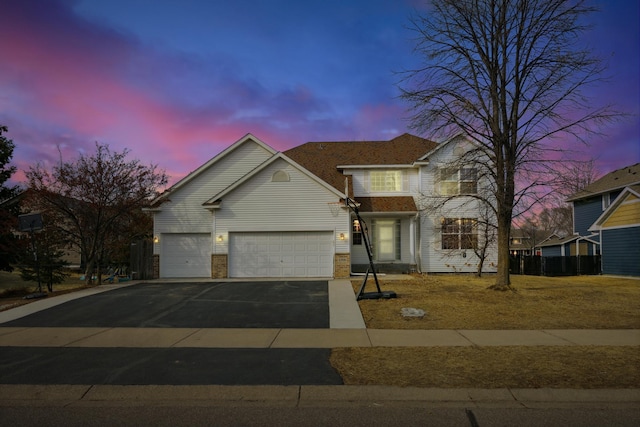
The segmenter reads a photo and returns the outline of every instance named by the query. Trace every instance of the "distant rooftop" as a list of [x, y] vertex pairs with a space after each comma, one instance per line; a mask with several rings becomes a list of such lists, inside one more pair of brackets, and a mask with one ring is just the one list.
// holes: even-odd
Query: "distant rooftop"
[[636, 184], [640, 184], [640, 163], [639, 163], [622, 168], [609, 173], [589, 185], [582, 190], [569, 197], [566, 201], [573, 201], [586, 198], [603, 193], [619, 189]]

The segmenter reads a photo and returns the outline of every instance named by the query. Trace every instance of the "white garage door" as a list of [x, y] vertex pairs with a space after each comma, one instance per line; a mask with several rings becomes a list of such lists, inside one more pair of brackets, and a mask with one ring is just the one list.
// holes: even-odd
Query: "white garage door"
[[162, 234], [161, 239], [162, 251], [160, 261], [160, 276], [164, 278], [211, 277], [211, 234]]
[[333, 232], [256, 232], [254, 233], [230, 233], [229, 270], [230, 277], [333, 277], [333, 259], [334, 251]]

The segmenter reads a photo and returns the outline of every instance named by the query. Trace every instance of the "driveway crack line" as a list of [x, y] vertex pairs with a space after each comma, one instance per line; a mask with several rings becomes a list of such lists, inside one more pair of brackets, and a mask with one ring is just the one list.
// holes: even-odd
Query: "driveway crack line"
[[268, 348], [274, 348], [273, 345], [276, 341], [281, 333], [283, 329], [281, 328], [279, 328], [277, 333], [274, 337], [272, 341], [269, 343]]

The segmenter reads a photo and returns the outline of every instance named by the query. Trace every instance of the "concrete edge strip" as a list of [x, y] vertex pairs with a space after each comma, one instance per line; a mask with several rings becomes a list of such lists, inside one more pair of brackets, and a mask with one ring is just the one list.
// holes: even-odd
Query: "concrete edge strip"
[[640, 401], [640, 389], [453, 389], [405, 387], [343, 385], [339, 386], [303, 385], [266, 385], [244, 386], [222, 385], [24, 385], [0, 384], [0, 406], [6, 406], [16, 402], [33, 401], [66, 404], [73, 402], [117, 402], [146, 404], [150, 402], [160, 402], [167, 405], [178, 402], [289, 402], [296, 405], [324, 403], [328, 405], [341, 403], [410, 402], [459, 403], [469, 404], [478, 403], [501, 402], [506, 404], [551, 403], [566, 404], [575, 403], [630, 404], [637, 405]]

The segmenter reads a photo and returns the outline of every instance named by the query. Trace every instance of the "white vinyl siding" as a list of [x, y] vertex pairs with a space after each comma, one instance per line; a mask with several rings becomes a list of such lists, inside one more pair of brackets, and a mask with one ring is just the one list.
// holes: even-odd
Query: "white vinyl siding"
[[182, 233], [186, 232], [211, 233], [212, 225], [212, 213], [204, 208], [202, 204], [253, 169], [272, 155], [257, 143], [244, 143], [221, 159], [211, 167], [203, 172], [186, 185], [169, 195], [169, 201], [162, 204], [160, 212], [154, 214], [154, 236], [163, 233]]
[[[244, 231], [325, 231], [332, 230], [349, 236], [350, 226], [347, 209], [340, 209], [338, 217], [334, 217], [328, 204], [338, 202], [339, 196], [326, 188], [283, 160], [278, 160], [254, 176], [235, 190], [223, 197], [220, 209], [215, 211], [215, 235]], [[272, 182], [272, 175], [279, 170], [285, 171], [290, 177], [289, 182]], [[348, 244], [345, 239], [344, 246], [339, 248], [339, 252], [348, 252]], [[225, 250], [221, 253], [226, 253], [226, 248], [220, 248]]]
[[333, 277], [333, 254], [334, 243], [333, 232], [288, 232], [264, 232], [230, 233], [229, 264], [229, 276], [238, 278], [245, 277]]
[[[442, 273], [475, 272], [478, 260], [472, 249], [460, 249], [454, 250], [442, 249], [442, 222], [444, 218], [479, 218], [479, 212], [477, 203], [472, 197], [459, 197], [447, 202], [444, 207], [436, 211], [427, 208], [428, 203], [433, 203], [433, 197], [441, 195], [440, 188], [442, 174], [441, 169], [449, 165], [454, 157], [453, 151], [456, 144], [455, 142], [447, 146], [444, 146], [429, 158], [429, 164], [421, 168], [420, 175], [420, 182], [421, 194], [427, 197], [417, 197], [416, 202], [420, 215], [419, 225], [420, 233], [419, 239], [420, 269], [424, 272]], [[488, 272], [496, 271], [497, 257], [497, 252], [494, 246], [485, 262], [484, 269]], [[473, 181], [474, 173], [463, 173], [463, 178], [468, 178], [468, 185], [463, 185], [463, 193], [474, 191], [476, 187]], [[458, 169], [455, 185], [459, 190], [460, 182], [460, 172]], [[482, 236], [477, 236], [480, 241]]]
[[[328, 203], [334, 203], [339, 200], [339, 195], [327, 188], [299, 169], [280, 158], [256, 174], [249, 180], [222, 197], [220, 208], [214, 211], [214, 234], [222, 237], [216, 240], [214, 252], [218, 254], [229, 254], [230, 275], [245, 278], [247, 274], [256, 277], [333, 277], [333, 258], [335, 253], [349, 253], [351, 224], [348, 211], [341, 208], [335, 217]], [[242, 264], [249, 261], [240, 251], [239, 240], [245, 235], [250, 240], [257, 236], [272, 239], [274, 252], [271, 260], [265, 258], [264, 252], [259, 250], [255, 260], [248, 264], [254, 263], [258, 267], [250, 269], [248, 273], [242, 273]], [[299, 253], [295, 253], [305, 271], [293, 270], [290, 254], [281, 239], [285, 236], [297, 238], [304, 235], [322, 238], [322, 259], [317, 258], [318, 254], [312, 245], [305, 249], [298, 244]], [[288, 175], [289, 181], [276, 181], [272, 179], [275, 173], [281, 171]], [[339, 238], [340, 234], [348, 237], [343, 240]], [[277, 266], [276, 257], [281, 266]], [[327, 247], [331, 252], [327, 255]]]

